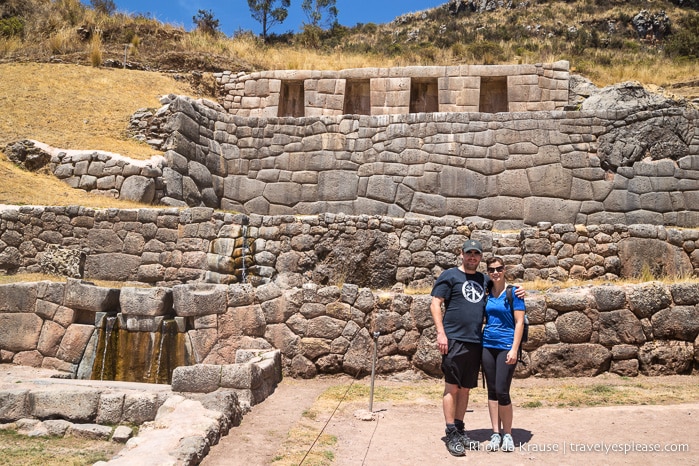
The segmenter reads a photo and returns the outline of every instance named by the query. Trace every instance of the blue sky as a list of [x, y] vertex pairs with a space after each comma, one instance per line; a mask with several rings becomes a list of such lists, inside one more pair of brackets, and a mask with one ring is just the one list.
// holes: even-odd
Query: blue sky
[[[163, 22], [183, 26], [189, 31], [193, 26], [192, 18], [200, 10], [211, 10], [220, 22], [221, 30], [229, 36], [239, 29], [251, 30], [258, 34], [262, 31], [260, 25], [251, 18], [247, 0], [114, 0], [118, 11], [135, 14], [137, 13], [146, 14]], [[385, 23], [404, 13], [420, 11], [446, 3], [448, 0], [337, 0], [338, 16], [339, 23], [346, 26], [353, 26], [359, 23]], [[302, 0], [291, 0], [291, 6], [288, 17], [284, 23], [272, 27], [269, 32], [280, 33], [299, 30], [301, 23], [307, 20], [300, 7]], [[82, 0], [85, 4], [90, 5], [90, 0]]]

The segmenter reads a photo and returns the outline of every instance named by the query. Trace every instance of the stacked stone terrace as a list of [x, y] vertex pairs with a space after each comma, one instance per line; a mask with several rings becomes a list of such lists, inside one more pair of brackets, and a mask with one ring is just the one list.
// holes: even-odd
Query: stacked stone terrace
[[563, 109], [568, 103], [569, 64], [565, 61], [549, 64], [515, 65], [475, 65], [348, 69], [339, 71], [284, 70], [255, 72], [250, 74], [225, 72], [215, 75], [220, 91], [223, 107], [231, 114], [247, 117], [304, 117], [335, 116], [347, 114], [377, 115], [443, 112], [513, 112]]

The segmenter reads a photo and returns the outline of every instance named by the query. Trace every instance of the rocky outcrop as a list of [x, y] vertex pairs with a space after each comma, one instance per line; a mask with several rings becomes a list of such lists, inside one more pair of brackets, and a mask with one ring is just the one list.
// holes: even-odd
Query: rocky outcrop
[[3, 150], [9, 160], [21, 167], [29, 171], [37, 171], [49, 164], [51, 158], [50, 154], [38, 147], [34, 141], [26, 140], [21, 140], [6, 146]]
[[633, 122], [610, 130], [599, 138], [598, 155], [603, 169], [618, 173], [628, 173], [624, 171], [618, 171], [619, 167], [632, 167], [643, 159], [660, 160], [679, 160], [690, 154], [690, 146], [695, 135], [695, 126], [685, 119], [681, 110], [681, 103], [657, 94], [650, 93], [640, 83], [628, 82], [600, 89], [582, 103], [581, 110], [596, 111], [613, 107], [622, 112], [635, 112]]

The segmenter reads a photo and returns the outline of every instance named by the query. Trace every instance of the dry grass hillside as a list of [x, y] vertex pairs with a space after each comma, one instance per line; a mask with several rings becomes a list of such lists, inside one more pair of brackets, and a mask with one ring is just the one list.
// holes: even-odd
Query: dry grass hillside
[[[6, 63], [0, 65], [0, 128], [0, 151], [9, 143], [23, 139], [34, 139], [59, 148], [108, 151], [145, 160], [156, 153], [147, 145], [128, 138], [126, 132], [130, 116], [142, 107], [160, 108], [159, 96], [170, 93], [195, 96], [189, 85], [162, 73], [86, 67], [87, 66], [31, 63]], [[69, 188], [66, 184], [47, 174], [33, 174], [19, 169], [2, 155], [0, 159], [0, 204], [37, 205], [84, 205], [93, 207], [132, 206], [103, 196], [89, 195], [82, 191]]]

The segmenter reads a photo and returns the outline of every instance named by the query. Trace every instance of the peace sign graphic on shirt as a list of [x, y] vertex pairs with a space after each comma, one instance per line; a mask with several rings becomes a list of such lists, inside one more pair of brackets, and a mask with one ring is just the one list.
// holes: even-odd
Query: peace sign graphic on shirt
[[472, 303], [476, 303], [480, 302], [483, 298], [485, 294], [482, 285], [474, 281], [469, 280], [463, 283], [462, 290], [462, 294], [466, 300]]

